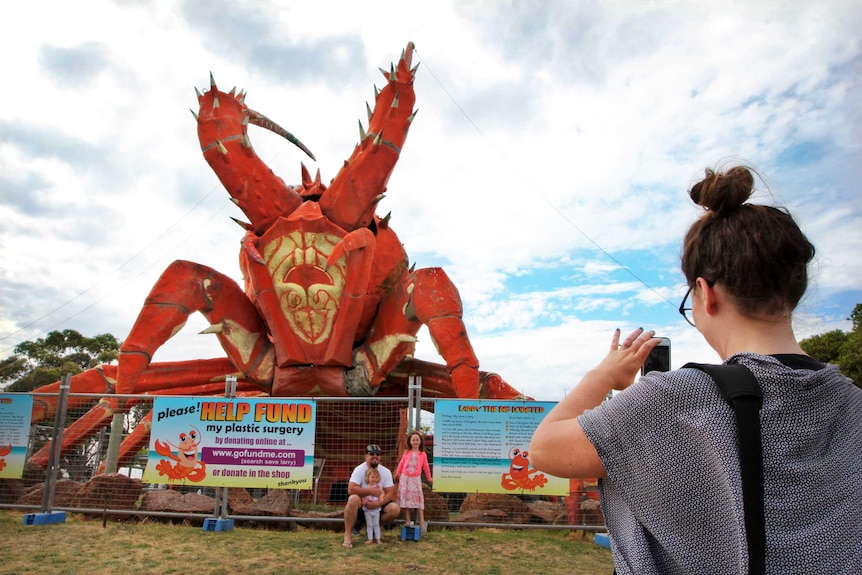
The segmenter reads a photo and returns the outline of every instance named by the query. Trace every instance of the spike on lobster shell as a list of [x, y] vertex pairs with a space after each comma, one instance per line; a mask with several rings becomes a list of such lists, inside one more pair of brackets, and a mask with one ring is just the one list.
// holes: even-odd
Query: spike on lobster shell
[[216, 334], [224, 332], [224, 327], [222, 323], [215, 323], [217, 324], [212, 324], [203, 330], [198, 333], [201, 335], [212, 334]]
[[231, 221], [232, 220], [246, 231], [249, 231], [254, 229], [252, 225], [251, 224], [238, 219], [233, 217], [230, 217]]
[[310, 174], [305, 164], [301, 162], [301, 176], [302, 184], [303, 188], [308, 189], [313, 185]]

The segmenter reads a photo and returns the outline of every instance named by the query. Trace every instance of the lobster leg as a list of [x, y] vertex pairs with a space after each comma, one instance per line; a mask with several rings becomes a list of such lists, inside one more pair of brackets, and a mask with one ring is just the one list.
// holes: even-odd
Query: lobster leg
[[[386, 386], [376, 395], [390, 397], [403, 397], [408, 395], [409, 376], [420, 376], [422, 380], [422, 398], [451, 398], [456, 396], [451, 377], [445, 366], [407, 356], [401, 361], [393, 372], [387, 376]], [[479, 371], [479, 398], [499, 400], [532, 400], [509, 385], [499, 374], [491, 372]]]
[[130, 333], [120, 348], [117, 393], [137, 393], [143, 391], [141, 377], [149, 368], [151, 359], [156, 350], [184, 326], [189, 315], [196, 311], [201, 312], [212, 325], [206, 332], [216, 334], [234, 368], [230, 372], [239, 370], [251, 381], [265, 386], [272, 380], [274, 353], [265, 328], [256, 309], [236, 283], [228, 277], [202, 265], [184, 261], [175, 261], [167, 268], [151, 291]]
[[374, 258], [375, 248], [375, 237], [368, 229], [359, 229], [348, 234], [336, 245], [327, 261], [327, 267], [334, 265], [341, 257], [346, 259], [345, 283], [342, 295], [341, 305], [336, 318], [325, 359], [346, 357], [351, 358], [352, 346], [357, 324], [361, 319], [362, 309]]
[[462, 318], [463, 309], [458, 291], [445, 272], [440, 268], [427, 268], [414, 271], [415, 282], [407, 312], [413, 314], [419, 321], [428, 326], [431, 338], [447, 365], [457, 397], [462, 398], [479, 398], [479, 363], [468, 337]]
[[[71, 424], [68, 428], [64, 430], [61, 448], [61, 455], [77, 444], [83, 439], [89, 437], [97, 430], [104, 427], [118, 407], [118, 402], [116, 398], [102, 398], [91, 410]], [[50, 461], [51, 451], [51, 441], [30, 458], [29, 462], [46, 468]]]
[[[116, 380], [117, 366], [111, 365], [102, 365], [73, 376], [70, 382], [70, 393], [74, 394], [91, 393], [113, 393]], [[54, 383], [42, 386], [33, 391], [33, 406], [31, 412], [31, 422], [37, 423], [55, 415], [57, 411], [57, 400], [61, 382]], [[76, 411], [93, 404], [93, 399], [71, 395], [68, 400], [67, 409]]]
[[479, 398], [479, 364], [468, 338], [462, 318], [462, 305], [457, 289], [441, 268], [418, 269], [407, 275], [400, 285], [384, 300], [366, 341], [354, 354], [354, 363], [364, 369], [368, 377], [368, 384], [374, 388], [380, 385], [388, 373], [393, 372], [403, 357], [414, 354], [416, 340], [415, 335], [423, 324], [428, 326], [431, 338], [445, 362], [457, 398]]

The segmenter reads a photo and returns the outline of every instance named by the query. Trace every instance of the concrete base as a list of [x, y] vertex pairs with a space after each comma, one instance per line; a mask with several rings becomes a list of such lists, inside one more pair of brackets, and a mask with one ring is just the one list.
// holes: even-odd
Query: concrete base
[[214, 532], [223, 531], [229, 531], [234, 529], [234, 519], [208, 518], [204, 520], [203, 531], [210, 531]]
[[401, 540], [408, 540], [419, 541], [421, 534], [421, 528], [415, 525], [413, 526], [403, 526], [401, 532]]
[[66, 521], [66, 511], [50, 511], [52, 512], [27, 514], [23, 518], [23, 525], [42, 525], [47, 524], [62, 523]]
[[611, 547], [608, 533], [596, 533], [594, 536], [594, 543], [610, 549]]

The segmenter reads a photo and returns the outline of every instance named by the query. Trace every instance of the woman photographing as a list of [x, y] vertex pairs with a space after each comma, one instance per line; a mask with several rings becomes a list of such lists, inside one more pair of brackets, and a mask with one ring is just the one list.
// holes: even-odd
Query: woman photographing
[[[710, 170], [689, 192], [692, 200], [706, 210], [685, 235], [680, 265], [689, 287], [679, 310], [726, 364], [741, 364], [753, 374], [762, 394], [760, 418], [763, 478], [762, 518], [765, 528], [765, 572], [771, 574], [803, 573], [862, 574], [862, 392], [834, 366], [821, 364], [805, 354], [794, 337], [790, 316], [808, 287], [808, 266], [816, 250], [784, 209], [747, 203], [755, 183], [751, 169], [739, 165], [725, 172]], [[653, 332], [639, 329], [622, 338], [619, 329], [613, 334], [608, 355], [541, 421], [530, 446], [531, 461], [537, 469], [564, 478], [600, 478], [600, 497], [618, 574], [750, 573], [739, 452], [734, 413], [709, 375], [693, 368], [648, 373], [634, 382], [639, 369], [656, 343]], [[619, 391], [604, 402], [611, 390]]]

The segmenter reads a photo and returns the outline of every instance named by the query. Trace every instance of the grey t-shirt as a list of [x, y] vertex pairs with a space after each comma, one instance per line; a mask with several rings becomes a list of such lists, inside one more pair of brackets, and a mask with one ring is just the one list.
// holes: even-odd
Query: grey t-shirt
[[[710, 377], [698, 370], [688, 368], [665, 373], [651, 372], [624, 391], [579, 417], [579, 422], [601, 458], [609, 477], [600, 483], [601, 500], [618, 574], [731, 574], [747, 572], [747, 552], [734, 414]], [[819, 370], [787, 367], [775, 358], [745, 353], [728, 358], [728, 362], [745, 364], [757, 377], [765, 397], [761, 419], [763, 443], [767, 573], [862, 574], [862, 420], [862, 389], [857, 388], [832, 365]]]

